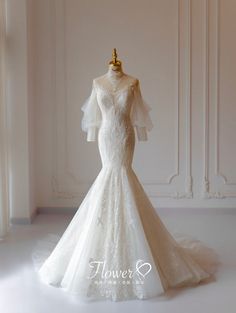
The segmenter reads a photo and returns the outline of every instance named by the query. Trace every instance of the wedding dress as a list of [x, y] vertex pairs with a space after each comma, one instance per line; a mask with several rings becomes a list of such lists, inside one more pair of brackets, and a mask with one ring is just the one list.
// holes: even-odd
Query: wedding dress
[[102, 168], [86, 195], [66, 230], [39, 270], [40, 277], [45, 283], [60, 287], [82, 299], [110, 299], [115, 301], [133, 299], [144, 299], [154, 297], [162, 294], [169, 288], [194, 285], [209, 278], [216, 272], [217, 258], [216, 252], [198, 240], [187, 236], [179, 236], [175, 238], [170, 234], [159, 217], [147, 196], [132, 167], [132, 162], [135, 144], [135, 130], [139, 141], [144, 141], [148, 139], [147, 134], [153, 127], [149, 112], [151, 108], [142, 98], [139, 80], [127, 74], [123, 75], [116, 89], [112, 87], [105, 74], [93, 80], [92, 93], [81, 108], [83, 112], [82, 125], [82, 130], [87, 132], [87, 141], [95, 141], [98, 137], [98, 145], [102, 163]]

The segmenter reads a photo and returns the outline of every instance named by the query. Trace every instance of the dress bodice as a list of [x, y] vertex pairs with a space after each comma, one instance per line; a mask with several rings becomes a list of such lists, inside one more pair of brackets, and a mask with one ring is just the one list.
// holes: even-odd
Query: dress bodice
[[103, 76], [100, 78], [94, 80], [94, 83], [96, 91], [98, 104], [100, 108], [102, 113], [102, 117], [106, 118], [111, 111], [118, 113], [118, 112], [123, 115], [129, 115], [131, 110], [131, 106], [133, 97], [134, 86], [139, 82], [135, 79], [131, 78], [126, 74], [121, 80], [116, 88], [112, 88], [108, 80]]
[[153, 126], [149, 113], [151, 108], [142, 98], [140, 87], [139, 80], [125, 73], [120, 80], [116, 88], [113, 87], [106, 74], [93, 80], [92, 91], [90, 96], [81, 108], [84, 113], [82, 121], [82, 130], [87, 131], [87, 141], [94, 141], [96, 137], [96, 130], [102, 126], [104, 127], [110, 124], [119, 124], [122, 126], [123, 124], [135, 126], [137, 134], [139, 140], [147, 140], [147, 130], [150, 131]]

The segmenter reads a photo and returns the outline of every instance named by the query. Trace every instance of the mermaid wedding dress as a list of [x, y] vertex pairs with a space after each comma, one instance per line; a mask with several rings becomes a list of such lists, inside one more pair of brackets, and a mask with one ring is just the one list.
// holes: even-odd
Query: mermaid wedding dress
[[45, 283], [60, 287], [82, 299], [110, 299], [115, 301], [133, 299], [145, 299], [160, 295], [169, 288], [194, 285], [210, 277], [216, 272], [217, 256], [214, 250], [206, 246], [200, 241], [189, 236], [174, 238], [168, 231], [159, 217], [147, 196], [132, 167], [132, 162], [135, 144], [135, 130], [139, 141], [147, 141], [147, 131], [151, 130], [153, 126], [149, 113], [151, 107], [143, 100], [140, 89], [139, 80], [125, 73], [121, 78], [117, 89], [113, 89], [105, 74], [93, 80], [92, 92], [82, 107], [83, 114], [82, 123], [82, 130], [87, 132], [87, 141], [95, 141], [98, 137], [98, 145], [102, 163], [102, 168], [89, 190], [66, 230], [39, 270], [40, 277]]

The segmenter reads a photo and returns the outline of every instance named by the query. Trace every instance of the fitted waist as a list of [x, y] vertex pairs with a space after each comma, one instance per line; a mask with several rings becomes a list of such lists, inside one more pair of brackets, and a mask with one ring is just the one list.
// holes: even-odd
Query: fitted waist
[[107, 119], [103, 119], [101, 125], [101, 127], [106, 128], [130, 128], [134, 126], [132, 124], [130, 118], [124, 119], [123, 117], [122, 119], [113, 121], [114, 120]]

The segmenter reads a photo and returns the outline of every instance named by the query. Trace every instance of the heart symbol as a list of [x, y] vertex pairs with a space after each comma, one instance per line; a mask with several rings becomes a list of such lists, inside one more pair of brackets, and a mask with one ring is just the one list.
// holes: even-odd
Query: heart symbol
[[[145, 262], [142, 260], [138, 260], [136, 263], [136, 269], [139, 274], [143, 276], [141, 277], [144, 277], [151, 271], [152, 267], [150, 263], [146, 262]], [[140, 264], [141, 263], [143, 264]]]

